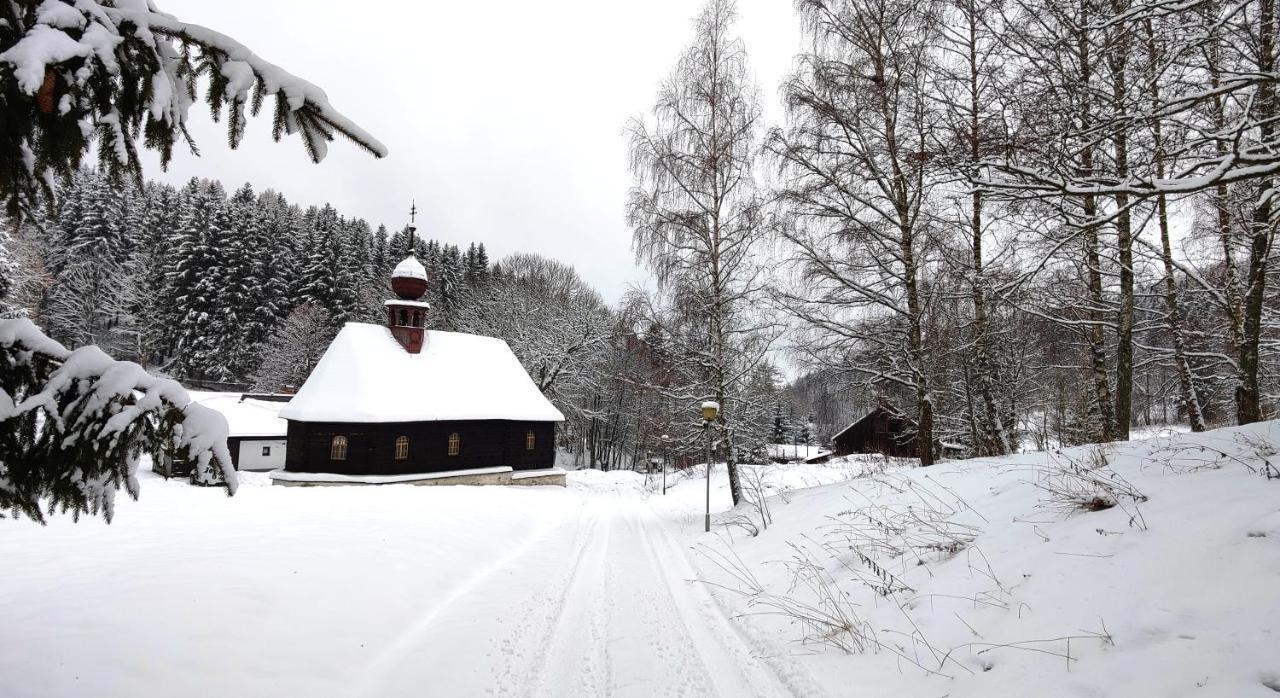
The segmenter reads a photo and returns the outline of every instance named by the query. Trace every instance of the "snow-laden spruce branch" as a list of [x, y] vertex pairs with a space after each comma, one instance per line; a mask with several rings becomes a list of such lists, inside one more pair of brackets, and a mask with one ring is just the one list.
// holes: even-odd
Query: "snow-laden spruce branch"
[[70, 351], [45, 335], [28, 319], [0, 320], [0, 509], [43, 522], [48, 513], [102, 514], [109, 522], [115, 513], [115, 493], [122, 488], [132, 497], [138, 497], [137, 467], [141, 456], [190, 459], [194, 467], [193, 481], [222, 485], [232, 495], [238, 482], [226, 443], [228, 428], [225, 418], [214, 410], [193, 402], [178, 382], [153, 376], [134, 363], [113, 360], [94, 345]]
[[216, 121], [227, 107], [228, 142], [233, 149], [241, 142], [247, 115], [257, 115], [266, 99], [274, 96], [273, 138], [298, 132], [308, 156], [316, 163], [324, 159], [330, 141], [339, 133], [377, 158], [388, 152], [382, 143], [334, 107], [322, 89], [266, 60], [229, 36], [159, 11], [149, 0], [44, 0], [21, 3], [10, 1], [0, 4], [0, 98], [14, 127], [0, 160], [0, 190], [12, 210], [30, 209], [36, 192], [53, 196], [53, 178], [74, 172], [95, 139], [101, 167], [115, 178], [126, 174], [141, 181], [138, 143], [159, 153], [163, 167], [169, 163], [174, 145], [180, 140], [197, 152], [187, 129], [188, 111], [197, 98], [200, 80], [207, 80], [205, 98]]

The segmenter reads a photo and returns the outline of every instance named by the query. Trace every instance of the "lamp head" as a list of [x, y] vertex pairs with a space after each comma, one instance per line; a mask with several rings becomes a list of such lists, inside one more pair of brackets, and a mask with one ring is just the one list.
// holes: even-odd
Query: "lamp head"
[[701, 404], [701, 412], [703, 419], [709, 422], [714, 421], [716, 418], [720, 407], [719, 403], [712, 401], [707, 401]]

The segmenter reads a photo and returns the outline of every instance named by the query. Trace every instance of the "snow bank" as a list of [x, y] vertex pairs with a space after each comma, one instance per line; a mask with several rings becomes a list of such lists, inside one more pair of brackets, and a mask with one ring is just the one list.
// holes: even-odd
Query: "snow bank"
[[[1268, 677], [1280, 676], [1275, 631], [1280, 623], [1280, 480], [1264, 478], [1265, 470], [1280, 477], [1280, 424], [1272, 422], [1243, 428], [987, 460], [954, 461], [927, 468], [868, 468], [864, 476], [846, 483], [790, 492], [773, 503], [774, 524], [754, 539], [726, 527], [711, 544], [695, 532], [686, 534], [701, 551], [697, 564], [729, 614], [741, 614], [745, 630], [763, 643], [787, 648], [835, 696], [856, 685], [865, 695], [1036, 696], [1274, 696]], [[1073, 504], [1062, 497], [1085, 489], [1115, 503], [1109, 508]]]
[[645, 490], [645, 475], [636, 472], [624, 470], [604, 471], [593, 469], [583, 469], [567, 471], [567, 486], [572, 490], [595, 494], [639, 494]]

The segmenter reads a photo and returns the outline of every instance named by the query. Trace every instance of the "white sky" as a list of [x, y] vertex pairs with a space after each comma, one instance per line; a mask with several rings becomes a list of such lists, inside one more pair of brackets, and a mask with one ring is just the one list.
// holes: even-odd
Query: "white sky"
[[[296, 138], [272, 143], [268, 108], [248, 125], [245, 141], [236, 152], [226, 149], [224, 126], [212, 124], [202, 103], [191, 108], [191, 128], [203, 156], [177, 153], [167, 174], [151, 163], [147, 175], [180, 184], [193, 176], [221, 179], [230, 190], [249, 180], [259, 191], [273, 187], [301, 206], [331, 202], [343, 213], [396, 229], [405, 223], [411, 198], [417, 200], [421, 234], [451, 243], [485, 242], [493, 259], [517, 251], [532, 251], [570, 263], [611, 302], [646, 274], [635, 266], [623, 210], [630, 179], [623, 129], [628, 118], [649, 112], [657, 88], [692, 35], [691, 20], [701, 8], [701, 0], [651, 0], [625, 3], [608, 0], [492, 0], [488, 2], [369, 2], [258, 0], [156, 0], [161, 10], [231, 35], [268, 60], [326, 89], [333, 105], [384, 142], [391, 155], [378, 161], [339, 137], [322, 164], [312, 166]], [[739, 0], [739, 25], [770, 121], [780, 116], [777, 88], [801, 42], [790, 0]]]

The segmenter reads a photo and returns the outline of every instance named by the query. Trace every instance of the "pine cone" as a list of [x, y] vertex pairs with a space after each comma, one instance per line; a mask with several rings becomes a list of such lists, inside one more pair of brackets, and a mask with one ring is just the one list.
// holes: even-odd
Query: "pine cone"
[[55, 89], [57, 80], [57, 76], [52, 68], [46, 67], [46, 70], [43, 82], [36, 95], [37, 106], [41, 113], [46, 114], [52, 114], [56, 106]]

